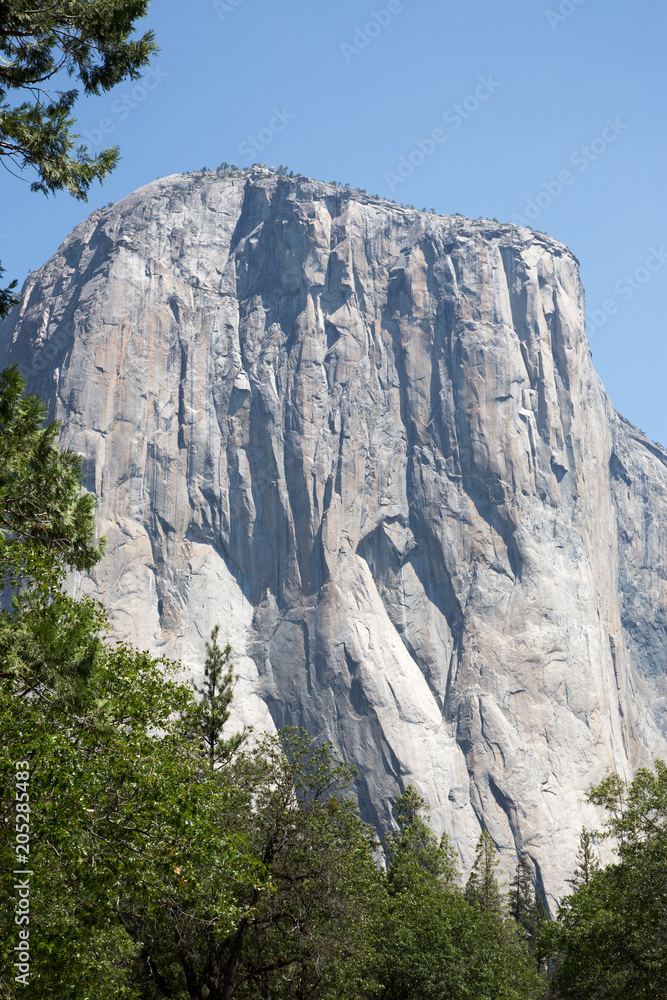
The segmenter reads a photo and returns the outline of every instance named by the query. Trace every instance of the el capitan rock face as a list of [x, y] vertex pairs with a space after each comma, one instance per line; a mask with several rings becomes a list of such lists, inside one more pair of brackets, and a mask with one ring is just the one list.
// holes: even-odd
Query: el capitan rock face
[[566, 891], [580, 827], [595, 820], [582, 795], [613, 768], [629, 777], [637, 765], [667, 753], [667, 454], [614, 412], [589, 358], [577, 261], [564, 245], [527, 229], [420, 213], [317, 182], [257, 173], [253, 177], [175, 176], [155, 182], [79, 225], [47, 264], [28, 278], [20, 305], [2, 327], [3, 366], [15, 360], [63, 424], [63, 443], [82, 453], [110, 554], [80, 586], [108, 604], [117, 634], [201, 670], [204, 640], [217, 621], [236, 651], [238, 715], [258, 726], [300, 725], [331, 739], [360, 772], [357, 791], [366, 818], [387, 823], [392, 801], [409, 781], [418, 785], [469, 865], [481, 823], [487, 826], [510, 868], [517, 849], [528, 853], [540, 884], [553, 899]]

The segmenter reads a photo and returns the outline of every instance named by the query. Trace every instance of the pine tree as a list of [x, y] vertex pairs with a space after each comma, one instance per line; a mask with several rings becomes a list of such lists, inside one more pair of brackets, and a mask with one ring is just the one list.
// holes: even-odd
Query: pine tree
[[398, 829], [385, 837], [385, 853], [387, 861], [388, 882], [394, 893], [414, 881], [421, 874], [454, 886], [458, 881], [457, 854], [446, 833], [438, 840], [429, 823], [429, 808], [423, 798], [413, 786], [409, 786], [397, 801], [396, 808]]
[[549, 919], [545, 904], [542, 898], [534, 889], [531, 870], [526, 855], [521, 855], [518, 860], [514, 878], [511, 883], [510, 894], [510, 915], [523, 930], [525, 936], [533, 948], [536, 943], [543, 923]]
[[212, 770], [228, 761], [247, 739], [250, 731], [248, 727], [228, 739], [222, 739], [222, 731], [230, 716], [229, 706], [232, 700], [234, 684], [237, 679], [231, 660], [232, 647], [228, 643], [222, 650], [218, 643], [219, 627], [217, 624], [211, 631], [211, 641], [206, 643], [206, 654], [203, 688], [193, 685], [200, 698], [196, 706], [184, 720], [192, 737], [201, 743], [202, 751], [205, 755]]
[[593, 997], [618, 1000], [667, 997], [667, 763], [657, 760], [652, 771], [641, 767], [629, 784], [613, 773], [587, 794], [588, 801], [607, 810], [607, 820], [597, 837], [612, 839], [617, 859], [605, 867], [599, 867], [592, 855], [592, 837], [588, 830], [582, 833], [576, 871], [577, 890], [561, 901], [557, 920], [549, 930], [547, 956], [555, 965], [551, 995], [570, 1000]]
[[574, 887], [575, 891], [583, 885], [588, 885], [594, 875], [600, 868], [600, 864], [593, 848], [594, 839], [592, 833], [584, 827], [580, 836], [579, 847], [576, 857], [576, 864], [573, 879], [566, 880]]
[[528, 926], [531, 922], [535, 907], [535, 896], [532, 883], [532, 875], [526, 856], [522, 855], [518, 859], [515, 874], [511, 883], [509, 897], [511, 917], [528, 933]]
[[476, 849], [476, 857], [465, 890], [465, 896], [468, 902], [498, 919], [503, 919], [506, 909], [506, 904], [497, 875], [500, 865], [498, 854], [490, 834], [485, 828], [480, 835]]
[[[120, 156], [118, 146], [109, 147], [92, 156], [86, 146], [77, 144], [79, 137], [72, 111], [78, 96], [77, 89], [63, 89], [68, 76], [80, 82], [86, 95], [98, 95], [126, 79], [136, 80], [157, 47], [151, 30], [138, 39], [133, 37], [135, 22], [147, 14], [149, 0], [89, 0], [85, 3], [60, 0], [39, 4], [27, 4], [21, 0], [5, 0], [0, 6], [0, 161], [7, 171], [16, 175], [28, 170], [31, 174], [31, 190], [49, 194], [64, 189], [77, 198], [86, 200], [88, 190], [94, 181], [103, 180], [115, 166]], [[0, 319], [18, 301], [12, 294], [16, 286], [15, 282], [0, 291]]]

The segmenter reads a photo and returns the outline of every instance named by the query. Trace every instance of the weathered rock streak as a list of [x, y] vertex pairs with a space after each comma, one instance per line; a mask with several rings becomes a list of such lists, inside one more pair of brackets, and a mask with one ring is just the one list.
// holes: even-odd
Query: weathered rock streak
[[111, 552], [91, 576], [77, 584], [109, 605], [117, 634], [200, 669], [204, 639], [217, 621], [233, 644], [241, 677], [236, 696], [239, 715], [258, 726], [297, 724], [330, 738], [359, 769], [358, 794], [367, 819], [386, 821], [395, 796], [409, 781], [418, 784], [469, 865], [481, 823], [487, 826], [510, 868], [517, 850], [526, 851], [549, 897], [563, 894], [581, 824], [595, 819], [581, 797], [612, 768], [629, 776], [637, 765], [666, 754], [667, 453], [615, 413], [590, 362], [577, 261], [564, 245], [527, 229], [420, 213], [303, 178], [207, 176], [166, 177], [78, 225], [49, 263], [28, 278], [21, 302], [1, 330], [5, 364], [16, 359], [63, 425], [63, 442], [81, 452]]

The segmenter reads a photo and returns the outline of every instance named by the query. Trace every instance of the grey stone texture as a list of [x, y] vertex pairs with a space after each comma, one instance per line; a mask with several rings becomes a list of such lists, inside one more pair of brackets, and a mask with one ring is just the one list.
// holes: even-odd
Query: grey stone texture
[[63, 424], [62, 442], [83, 454], [88, 486], [98, 496], [101, 531], [109, 539], [109, 554], [90, 576], [73, 580], [74, 589], [99, 596], [111, 610], [116, 636], [182, 660], [185, 671], [201, 672], [204, 640], [217, 622], [235, 650], [237, 719], [264, 729], [296, 724], [332, 741], [359, 770], [357, 792], [366, 819], [387, 824], [396, 795], [412, 781], [430, 802], [437, 827], [450, 833], [468, 867], [481, 825], [488, 827], [509, 873], [518, 851], [526, 852], [551, 905], [567, 890], [579, 831], [600, 819], [583, 798], [588, 787], [615, 769], [625, 776], [667, 752], [667, 453], [615, 412], [592, 365], [584, 330], [584, 298], [575, 257], [559, 242], [525, 228], [421, 213], [330, 185], [258, 171], [252, 176], [171, 176], [149, 185], [80, 224], [46, 265], [31, 275], [1, 334], [2, 365], [15, 360]]

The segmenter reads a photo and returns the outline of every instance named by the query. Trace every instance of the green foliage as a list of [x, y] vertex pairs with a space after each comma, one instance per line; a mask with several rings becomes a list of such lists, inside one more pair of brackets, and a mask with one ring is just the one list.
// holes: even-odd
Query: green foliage
[[397, 893], [423, 875], [429, 878], [441, 879], [452, 885], [458, 882], [457, 854], [445, 832], [437, 842], [429, 823], [421, 814], [428, 816], [428, 806], [413, 786], [409, 786], [398, 800], [396, 806], [398, 831], [388, 833], [385, 837], [385, 855], [387, 863], [387, 880], [390, 893]]
[[238, 763], [236, 783], [252, 791], [254, 803], [250, 825], [250, 846], [267, 867], [274, 892], [245, 899], [256, 915], [250, 923], [240, 923], [227, 955], [226, 977], [229, 983], [232, 970], [252, 988], [239, 991], [238, 996], [258, 996], [268, 984], [272, 997], [330, 996], [335, 997], [356, 996], [364, 950], [365, 921], [381, 882], [374, 860], [376, 837], [361, 820], [348, 790], [355, 771], [340, 761], [331, 744], [316, 742], [303, 731], [288, 729], [277, 738], [264, 736], [253, 753]]
[[201, 747], [212, 770], [231, 759], [247, 739], [250, 730], [244, 730], [227, 739], [223, 739], [222, 731], [229, 718], [234, 684], [236, 679], [231, 661], [232, 648], [228, 643], [222, 650], [218, 644], [219, 626], [215, 625], [211, 633], [211, 641], [206, 643], [206, 657], [204, 669], [204, 684], [202, 688], [194, 687], [201, 698], [184, 721], [186, 728]]
[[[65, 73], [79, 81], [87, 95], [98, 95], [125, 79], [137, 79], [156, 47], [152, 31], [137, 39], [132, 38], [135, 21], [146, 14], [149, 0], [58, 0], [45, 4], [28, 3], [23, 0], [7, 0], [1, 5], [0, 46], [0, 157], [5, 166], [22, 171], [30, 168], [36, 176], [30, 188], [48, 194], [64, 189], [76, 198], [85, 199], [92, 181], [104, 179], [117, 163], [119, 155], [118, 147], [109, 147], [92, 157], [84, 145], [76, 145], [77, 138], [72, 110], [78, 96], [77, 89], [61, 89]], [[0, 319], [14, 303], [13, 284], [0, 292]], [[20, 96], [18, 104], [10, 99], [14, 91]]]
[[[179, 715], [192, 706], [191, 688], [173, 680], [171, 664], [122, 645], [106, 651], [91, 680], [97, 698], [83, 714], [67, 712], [46, 697], [18, 698], [3, 688], [0, 710], [3, 870], [12, 872], [15, 760], [29, 761], [31, 806], [30, 868], [35, 872], [31, 897], [31, 985], [21, 988], [21, 997], [81, 1000], [91, 995], [136, 997], [143, 978], [150, 979], [155, 926], [176, 913], [182, 923], [201, 924], [220, 937], [227, 934], [237, 918], [235, 899], [240, 883], [261, 884], [262, 866], [247, 854], [241, 837], [227, 830], [223, 817], [234, 805], [235, 792], [201, 767], [200, 753], [183, 734]], [[6, 960], [13, 946], [13, 893], [7, 885], [0, 912]], [[138, 924], [144, 931], [140, 939], [131, 932]]]
[[530, 866], [525, 855], [521, 855], [518, 859], [514, 877], [511, 883], [509, 897], [509, 910], [511, 916], [521, 928], [531, 948], [535, 947], [539, 938], [542, 924], [548, 917], [544, 904], [540, 896], [534, 891]]
[[493, 918], [499, 920], [503, 919], [506, 914], [507, 906], [506, 900], [500, 886], [498, 875], [500, 864], [499, 856], [489, 832], [485, 828], [480, 835], [476, 849], [475, 860], [465, 888], [465, 896], [469, 903], [477, 907]]
[[536, 1000], [543, 995], [544, 983], [513, 922], [504, 923], [498, 916], [469, 903], [458, 887], [454, 853], [446, 837], [439, 841], [421, 814], [425, 811], [423, 800], [410, 787], [399, 800], [397, 808], [398, 832], [387, 836], [387, 894], [373, 921], [374, 939], [370, 962], [373, 973], [368, 979], [375, 984], [376, 995], [387, 1000], [462, 1000], [473, 997], [477, 1000]]
[[546, 929], [542, 948], [555, 966], [553, 996], [565, 998], [595, 998], [601, 1000], [624, 1000], [629, 997], [639, 1000], [661, 1000], [667, 993], [667, 768], [662, 761], [656, 761], [654, 772], [642, 767], [629, 785], [614, 774], [589, 792], [589, 800], [607, 809], [609, 815], [603, 835], [615, 840], [619, 861], [597, 871], [589, 865], [587, 882], [582, 876], [580, 863], [577, 891], [562, 902], [557, 922]]
[[150, 927], [135, 916], [125, 918], [136, 942], [145, 941], [149, 932], [152, 943], [150, 974], [160, 986], [160, 995], [227, 998], [284, 997], [358, 997], [363, 952], [363, 916], [380, 881], [373, 859], [374, 840], [344, 792], [353, 773], [338, 761], [330, 744], [317, 744], [305, 734], [289, 729], [278, 736], [264, 736], [252, 750], [245, 751], [225, 767], [209, 773], [211, 780], [235, 789], [219, 816], [221, 835], [232, 839], [240, 834], [246, 851], [262, 875], [253, 881], [236, 877], [231, 888], [235, 919], [224, 934], [208, 917], [206, 896], [200, 898], [198, 907], [165, 906], [151, 914]]
[[0, 587], [12, 595], [11, 605], [0, 612], [0, 647], [1, 677], [13, 681], [13, 690], [23, 696], [40, 686], [73, 697], [100, 654], [98, 634], [107, 624], [101, 607], [88, 599], [76, 601], [62, 593], [62, 584], [69, 568], [89, 569], [103, 556], [105, 542], [95, 543], [94, 497], [81, 489], [81, 460], [74, 452], [57, 450], [58, 423], [44, 424], [46, 409], [40, 398], [24, 394], [25, 383], [16, 366], [0, 373]]
[[81, 490], [82, 469], [80, 457], [70, 450], [59, 451], [56, 444], [60, 426], [56, 421], [44, 426], [46, 407], [38, 397], [25, 394], [25, 382], [16, 365], [0, 373], [0, 567], [0, 586], [13, 585], [27, 577], [39, 584], [46, 567], [48, 580], [67, 565], [83, 571], [89, 569], [102, 557], [104, 545], [93, 545], [95, 499]]
[[534, 907], [535, 898], [532, 883], [532, 876], [528, 862], [524, 854], [518, 858], [514, 877], [510, 883], [509, 902], [509, 911], [512, 918], [525, 928]]
[[348, 791], [355, 772], [340, 761], [331, 745], [292, 729], [242, 747], [246, 734], [224, 738], [234, 680], [230, 646], [220, 649], [216, 627], [208, 644], [202, 689], [176, 682], [173, 664], [122, 644], [107, 644], [98, 637], [106, 623], [103, 609], [90, 600], [75, 601], [61, 591], [68, 567], [90, 568], [103, 551], [94, 541], [93, 502], [81, 490], [79, 458], [56, 448], [57, 425], [43, 426], [44, 410], [13, 369], [2, 376], [0, 399], [0, 546], [13, 604], [0, 618], [0, 644], [4, 665], [0, 680], [0, 855], [5, 873], [27, 863], [15, 839], [17, 772], [30, 793], [31, 965], [28, 986], [12, 980], [15, 902], [11, 874], [0, 899], [0, 991], [7, 1000], [88, 1000], [92, 998], [202, 1000], [414, 1000], [538, 1000], [543, 982], [514, 921], [503, 919], [490, 837], [481, 838], [476, 871], [468, 884], [473, 906], [459, 889], [455, 853], [447, 837], [435, 837], [423, 799], [409, 787], [397, 803], [397, 829], [385, 835], [387, 873], [378, 870], [376, 837], [360, 818]]
[[[3, 4], [0, 40], [0, 154], [21, 170], [32, 166], [38, 175], [31, 188], [47, 194], [63, 188], [78, 198], [84, 198], [92, 181], [106, 176], [118, 159], [118, 149], [107, 149], [92, 159], [81, 145], [72, 156], [76, 136], [71, 133], [75, 125], [71, 112], [79, 93], [75, 90], [61, 90], [57, 85], [64, 72], [80, 81], [86, 94], [97, 95], [127, 78], [136, 79], [156, 48], [152, 31], [135, 41], [131, 38], [135, 21], [147, 13], [148, 0], [63, 0], [45, 5], [28, 4], [20, 0], [11, 0]], [[13, 107], [7, 99], [7, 92], [15, 90], [25, 93], [29, 99]], [[55, 78], [55, 88], [46, 84]]]
[[[2, 613], [0, 636], [5, 656], [0, 689], [0, 816], [3, 870], [11, 873], [15, 865], [15, 760], [27, 761], [32, 815], [29, 862], [36, 876], [31, 899], [31, 966], [29, 986], [12, 983], [14, 893], [8, 883], [0, 901], [3, 997], [85, 1000], [93, 995], [123, 998], [253, 996], [271, 980], [277, 996], [302, 996], [304, 989], [333, 997], [346, 981], [353, 996], [361, 971], [364, 906], [379, 877], [373, 856], [375, 842], [344, 793], [353, 773], [336, 759], [332, 749], [295, 732], [262, 739], [254, 750], [234, 755], [239, 740], [223, 740], [233, 680], [229, 648], [221, 650], [214, 630], [208, 652], [202, 702], [196, 703], [191, 687], [174, 682], [172, 665], [125, 646], [107, 646], [97, 636], [106, 623], [102, 609], [87, 600], [77, 602], [62, 593], [61, 585], [68, 566], [90, 567], [102, 549], [93, 544], [93, 502], [81, 492], [79, 459], [55, 447], [57, 424], [43, 428], [44, 408], [38, 399], [23, 396], [23, 383], [15, 368], [3, 376], [1, 397], [0, 484], [3, 514], [1, 539], [6, 580], [15, 591], [12, 609]], [[202, 768], [202, 742], [210, 765]]]
[[600, 864], [594, 849], [594, 838], [592, 832], [588, 830], [584, 827], [580, 836], [579, 846], [576, 857], [576, 861], [574, 874], [572, 878], [568, 880], [575, 890], [579, 888], [583, 885], [588, 885], [595, 873], [600, 870]]
[[[19, 300], [13, 295], [18, 283], [16, 278], [5, 288], [0, 288], [0, 319], [6, 315], [13, 306], [17, 304]], [[5, 272], [5, 270], [0, 264], [0, 280]]]
[[14, 597], [12, 609], [0, 611], [0, 677], [17, 697], [48, 697], [71, 707], [79, 706], [91, 696], [89, 678], [103, 651], [100, 633], [107, 628], [107, 619], [101, 606], [89, 598], [75, 600], [64, 593], [56, 593], [51, 597], [29, 591]]

